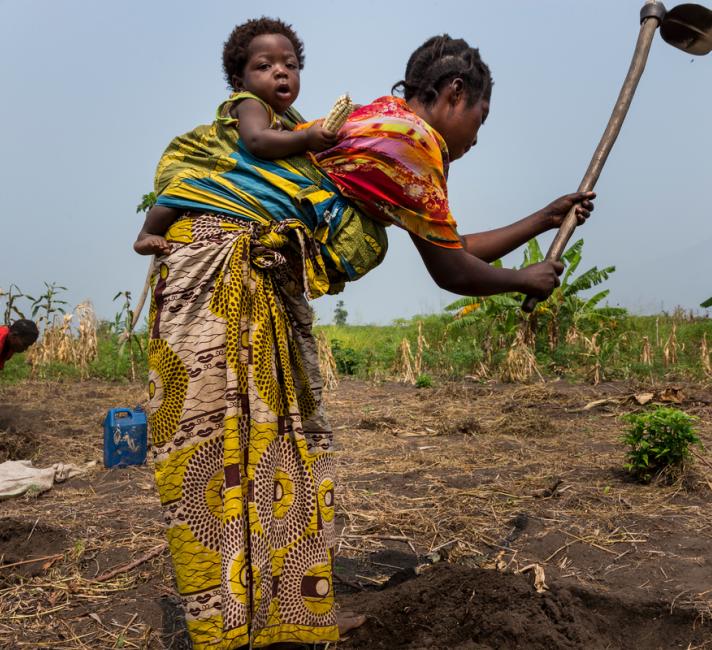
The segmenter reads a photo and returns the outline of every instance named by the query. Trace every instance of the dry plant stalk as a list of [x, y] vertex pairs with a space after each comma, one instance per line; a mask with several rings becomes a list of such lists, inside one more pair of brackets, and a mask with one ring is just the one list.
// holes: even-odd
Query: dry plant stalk
[[[63, 315], [61, 323], [56, 319], [46, 327], [40, 340], [28, 350], [27, 358], [32, 367], [33, 375], [41, 372], [42, 368], [54, 362], [64, 363], [78, 367], [82, 379], [88, 377], [90, 362], [97, 357], [97, 340], [96, 333], [97, 323], [93, 308], [90, 302], [86, 301], [78, 305], [73, 313]], [[76, 334], [72, 326], [76, 317]]]
[[422, 332], [422, 321], [418, 321], [418, 328], [417, 349], [413, 365], [414, 374], [416, 378], [422, 374], [422, 361], [424, 349], [428, 349], [429, 345]]
[[491, 374], [491, 370], [486, 363], [482, 361], [478, 361], [472, 371], [470, 375], [465, 376], [466, 379], [471, 379], [477, 381], [485, 380], [489, 378]]
[[678, 350], [678, 345], [676, 333], [677, 325], [673, 323], [672, 331], [665, 344], [663, 351], [664, 365], [667, 366], [676, 364], [678, 360], [677, 352]]
[[600, 358], [601, 347], [597, 340], [598, 336], [601, 332], [596, 332], [590, 337], [592, 338], [583, 337], [583, 339], [587, 349], [587, 356], [592, 357], [594, 362], [589, 372], [592, 378], [594, 385], [598, 385], [600, 383], [602, 376], [602, 366]]
[[535, 372], [541, 377], [536, 361], [536, 358], [530, 347], [526, 344], [525, 333], [521, 327], [517, 333], [515, 339], [511, 345], [502, 366], [501, 373], [502, 380], [506, 382], [520, 382], [529, 380]]
[[700, 347], [700, 354], [701, 358], [702, 366], [706, 375], [712, 377], [712, 362], [710, 359], [710, 355], [708, 345], [706, 338], [706, 334], [704, 332]]
[[641, 353], [640, 357], [641, 363], [650, 366], [652, 365], [652, 358], [650, 342], [648, 336], [643, 336], [642, 343]]
[[397, 360], [395, 369], [400, 381], [404, 383], [409, 383], [415, 385], [417, 376], [414, 371], [414, 360], [410, 345], [406, 337], [402, 341], [400, 348], [400, 359]]
[[91, 302], [86, 301], [79, 304], [75, 309], [75, 313], [78, 320], [77, 332], [77, 336], [75, 340], [75, 355], [76, 363], [79, 367], [82, 378], [87, 378], [89, 374], [89, 366], [90, 362], [96, 359], [98, 353], [97, 336], [97, 319]]
[[337, 371], [336, 363], [329, 340], [324, 332], [321, 330], [317, 336], [317, 351], [319, 362], [319, 368], [325, 390], [333, 390], [338, 386]]
[[577, 325], [572, 325], [568, 330], [565, 337], [565, 342], [569, 345], [573, 345], [579, 341], [581, 337], [581, 333], [576, 326]]

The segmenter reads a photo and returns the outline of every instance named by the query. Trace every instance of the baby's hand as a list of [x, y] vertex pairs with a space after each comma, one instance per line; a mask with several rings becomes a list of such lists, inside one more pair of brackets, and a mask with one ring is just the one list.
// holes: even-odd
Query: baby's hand
[[141, 255], [168, 255], [171, 251], [171, 246], [164, 237], [157, 235], [146, 235], [138, 239], [134, 244], [134, 251]]
[[307, 149], [316, 152], [321, 152], [335, 145], [339, 139], [338, 133], [333, 133], [323, 128], [323, 120], [319, 120], [306, 129]]

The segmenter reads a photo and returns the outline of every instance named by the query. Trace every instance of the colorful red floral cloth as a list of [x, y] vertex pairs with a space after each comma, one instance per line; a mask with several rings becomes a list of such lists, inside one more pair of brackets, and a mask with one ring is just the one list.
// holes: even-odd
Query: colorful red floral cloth
[[387, 223], [393, 223], [422, 238], [440, 246], [460, 249], [462, 245], [456, 230], [456, 223], [449, 209], [446, 180], [449, 160], [446, 144], [440, 134], [411, 110], [403, 99], [386, 95], [354, 111], [341, 131], [343, 137], [336, 146], [316, 155], [316, 160], [346, 197], [356, 202], [372, 217]]

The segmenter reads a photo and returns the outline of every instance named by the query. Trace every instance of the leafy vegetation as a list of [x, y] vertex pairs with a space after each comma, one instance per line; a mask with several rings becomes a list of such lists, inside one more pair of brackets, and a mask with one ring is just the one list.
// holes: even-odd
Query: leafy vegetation
[[673, 477], [679, 474], [690, 455], [690, 445], [703, 446], [692, 425], [698, 419], [677, 409], [665, 407], [660, 407], [650, 412], [639, 414], [630, 414], [625, 418], [631, 426], [621, 440], [629, 447], [627, 454], [625, 467], [637, 480], [646, 483], [659, 476]]
[[431, 388], [433, 385], [433, 380], [431, 376], [427, 374], [421, 374], [416, 378], [415, 385], [418, 388]]
[[[523, 295], [515, 294], [459, 299], [447, 307], [445, 313], [398, 320], [387, 326], [346, 325], [347, 311], [343, 301], [339, 301], [334, 312], [335, 324], [316, 327], [322, 346], [338, 374], [374, 379], [396, 379], [416, 385], [442, 378], [485, 380], [522, 381], [539, 377], [565, 377], [572, 380], [597, 382], [609, 379], [699, 379], [712, 377], [712, 358], [707, 342], [712, 340], [712, 319], [682, 310], [651, 316], [634, 316], [623, 309], [604, 305], [609, 290], [599, 288], [615, 269], [593, 267], [581, 272], [583, 241], [579, 239], [564, 254], [566, 269], [560, 287], [529, 316], [519, 310]], [[99, 377], [112, 380], [143, 379], [148, 371], [145, 351], [146, 329], [134, 330], [131, 294], [125, 291], [114, 296], [120, 308], [112, 320], [98, 323], [87, 320], [84, 332], [75, 310], [72, 318], [62, 297], [65, 288], [55, 283], [44, 282], [45, 291], [34, 299], [14, 284], [0, 292], [0, 305], [6, 322], [32, 312], [40, 321], [43, 337], [28, 353], [11, 358], [0, 377], [1, 382], [20, 380], [25, 377]], [[535, 240], [525, 250], [523, 265], [541, 260], [543, 255]], [[49, 343], [50, 334], [55, 337], [55, 349], [36, 354], [43, 341]], [[146, 195], [140, 209], [148, 207], [153, 197]], [[93, 345], [79, 345], [79, 338], [89, 342], [94, 331]], [[77, 359], [81, 359], [81, 369], [76, 368]]]

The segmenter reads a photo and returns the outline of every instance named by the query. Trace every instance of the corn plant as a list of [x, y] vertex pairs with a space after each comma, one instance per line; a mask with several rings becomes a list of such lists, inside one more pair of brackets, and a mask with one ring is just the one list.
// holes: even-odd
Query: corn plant
[[25, 314], [17, 307], [17, 301], [27, 297], [22, 292], [18, 286], [11, 283], [7, 291], [0, 289], [0, 297], [5, 299], [5, 304], [3, 318], [3, 323], [9, 323], [13, 316], [21, 319], [26, 318]]
[[143, 354], [143, 343], [140, 337], [135, 333], [134, 326], [134, 313], [131, 307], [131, 291], [121, 291], [114, 296], [113, 301], [123, 297], [123, 302], [120, 310], [116, 313], [112, 327], [115, 334], [118, 335], [120, 344], [119, 349], [119, 354], [122, 355], [128, 350], [132, 382], [136, 380], [136, 352]]
[[690, 445], [696, 445], [702, 448], [702, 444], [693, 426], [697, 418], [674, 408], [660, 407], [651, 412], [639, 414], [628, 414], [624, 419], [631, 425], [621, 441], [629, 446], [624, 467], [638, 480], [647, 484], [654, 478], [664, 476], [673, 477], [681, 472], [685, 463], [691, 456]]
[[32, 302], [31, 309], [32, 319], [38, 318], [38, 326], [41, 322], [46, 326], [51, 324], [57, 314], [65, 315], [67, 302], [57, 297], [60, 293], [67, 290], [66, 287], [57, 284], [44, 282], [45, 288], [45, 292], [36, 298], [29, 295], [24, 296]]

